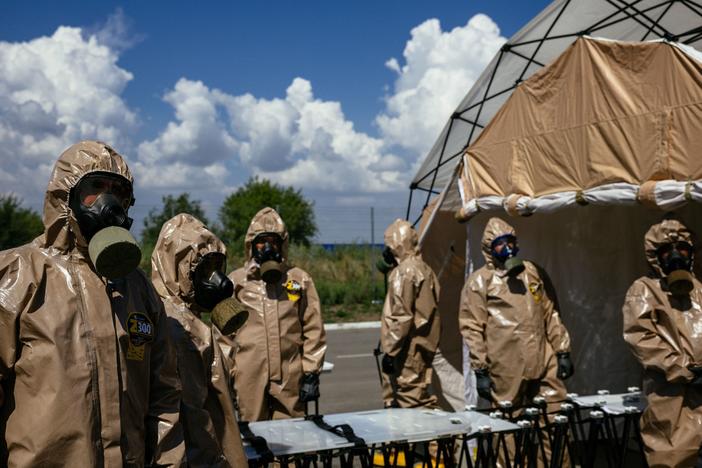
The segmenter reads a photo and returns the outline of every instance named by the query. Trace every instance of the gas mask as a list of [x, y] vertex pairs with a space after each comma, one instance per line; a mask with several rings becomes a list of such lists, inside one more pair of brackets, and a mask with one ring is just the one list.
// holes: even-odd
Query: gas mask
[[226, 258], [224, 254], [212, 251], [201, 258], [191, 276], [194, 290], [194, 301], [197, 306], [211, 312], [211, 321], [225, 336], [236, 332], [248, 319], [248, 312], [240, 302], [232, 297], [234, 290], [233, 282], [223, 273], [226, 269]]
[[253, 243], [252, 250], [252, 255], [254, 259], [260, 267], [260, 274], [262, 279], [269, 284], [277, 283], [282, 278], [282, 256], [280, 252], [281, 246], [281, 238], [276, 234], [265, 233], [257, 236]]
[[376, 263], [376, 267], [382, 274], [386, 274], [392, 270], [393, 268], [397, 266], [397, 262], [390, 248], [391, 247], [386, 246], [382, 253], [382, 258], [378, 259]]
[[509, 276], [518, 276], [525, 268], [522, 260], [517, 257], [519, 250], [516, 237], [510, 234], [506, 234], [498, 237], [491, 243], [491, 254], [494, 259], [503, 265]]
[[683, 241], [665, 244], [660, 247], [657, 251], [658, 262], [664, 274], [665, 274], [669, 289], [673, 295], [687, 295], [691, 291], [693, 287], [691, 271], [693, 262], [692, 246], [688, 243]]
[[75, 216], [81, 233], [88, 242], [88, 253], [97, 273], [111, 280], [123, 277], [138, 267], [141, 260], [141, 252], [135, 239], [128, 231], [133, 221], [127, 215], [127, 210], [133, 203], [131, 183], [119, 175], [105, 172], [97, 172], [85, 175], [71, 191], [69, 205]]
[[225, 299], [232, 296], [234, 292], [233, 282], [224, 274], [226, 266], [226, 258], [223, 254], [216, 252], [212, 252], [203, 256], [198, 263], [192, 275], [192, 280], [194, 291], [194, 299], [195, 303], [204, 309], [210, 311], [219, 303]]

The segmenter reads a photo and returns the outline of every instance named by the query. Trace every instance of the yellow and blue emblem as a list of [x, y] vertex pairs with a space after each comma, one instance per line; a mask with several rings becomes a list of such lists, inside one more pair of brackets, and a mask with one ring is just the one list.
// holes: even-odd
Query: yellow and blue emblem
[[288, 280], [284, 286], [287, 293], [288, 301], [295, 302], [299, 300], [301, 295], [302, 289], [300, 283], [295, 280]]
[[129, 337], [129, 343], [127, 353], [127, 359], [134, 360], [143, 361], [145, 353], [145, 348], [146, 344], [152, 342], [154, 337], [154, 326], [152, 322], [146, 314], [139, 312], [134, 312], [128, 315], [127, 324], [127, 330]]

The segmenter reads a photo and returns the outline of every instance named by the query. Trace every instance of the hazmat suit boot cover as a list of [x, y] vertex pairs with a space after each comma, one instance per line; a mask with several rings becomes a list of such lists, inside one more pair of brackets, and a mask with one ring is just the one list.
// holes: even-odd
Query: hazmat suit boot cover
[[650, 467], [685, 467], [694, 466], [698, 450], [702, 443], [702, 389], [688, 384], [695, 376], [688, 368], [702, 366], [702, 284], [697, 277], [692, 277], [692, 289], [687, 296], [674, 295], [668, 290], [667, 281], [659, 264], [656, 253], [659, 247], [670, 242], [684, 241], [694, 245], [692, 234], [681, 222], [670, 218], [651, 227], [645, 235], [644, 244], [646, 257], [652, 271], [650, 275], [637, 279], [628, 290], [623, 308], [624, 338], [644, 369], [644, 391], [647, 396], [648, 403], [641, 420], [641, 430]]
[[4, 440], [0, 447], [0, 466], [21, 467], [72, 466], [113, 466], [178, 465], [185, 455], [178, 415], [180, 388], [176, 370], [175, 354], [168, 339], [166, 318], [161, 301], [148, 279], [137, 269], [110, 283], [96, 274], [88, 258], [87, 243], [68, 204], [69, 193], [82, 177], [92, 172], [112, 173], [132, 182], [132, 177], [123, 158], [106, 144], [94, 141], [83, 141], [67, 149], [56, 162], [48, 184], [43, 213], [44, 233], [29, 244], [0, 253], [0, 423]]
[[[170, 335], [177, 351], [179, 373], [182, 378], [181, 420], [184, 427], [188, 462], [190, 467], [234, 467], [247, 466], [236, 417], [234, 386], [232, 380], [233, 356], [224, 353], [220, 344], [225, 339], [216, 327], [205, 324], [196, 313], [198, 309], [194, 303], [195, 289], [192, 280], [195, 269], [204, 256], [211, 253], [226, 255], [225, 245], [201, 222], [189, 214], [178, 214], [163, 225], [152, 255], [152, 282], [163, 301], [168, 318]], [[234, 348], [226, 345], [228, 352]]]
[[[524, 270], [515, 276], [508, 275], [507, 270], [493, 259], [491, 249], [494, 239], [504, 235], [516, 235], [514, 228], [500, 218], [491, 218], [486, 225], [481, 243], [481, 247], [486, 263], [470, 275], [462, 291], [459, 313], [459, 327], [469, 349], [471, 367], [475, 370], [487, 370], [495, 386], [492, 392], [492, 404], [505, 400], [513, 401], [514, 407], [530, 405], [534, 396], [543, 396], [549, 403], [549, 412], [559, 409], [556, 402], [566, 398], [566, 386], [557, 376], [557, 353], [570, 352], [570, 340], [568, 332], [560, 320], [555, 293], [545, 273], [532, 262], [523, 260]], [[510, 452], [514, 453], [514, 447], [510, 447]]]
[[[326, 350], [326, 343], [319, 298], [312, 279], [304, 270], [287, 264], [288, 248], [288, 233], [282, 220], [276, 211], [271, 208], [263, 208], [253, 218], [245, 237], [245, 265], [231, 273], [230, 278], [234, 284], [235, 296], [249, 311], [249, 318], [236, 334], [236, 388], [241, 420], [250, 421], [296, 417], [304, 415], [304, 406], [299, 400], [300, 387], [303, 374], [321, 372]], [[278, 234], [282, 240], [282, 276], [276, 283], [268, 284], [261, 279], [260, 267], [252, 257], [252, 245], [255, 238], [264, 233]]]
[[398, 219], [385, 230], [384, 242], [395, 258], [397, 265], [390, 273], [388, 279], [388, 288], [383, 310], [381, 324], [381, 346], [384, 353], [395, 358], [395, 373], [389, 376], [384, 374], [385, 385], [384, 398], [386, 405], [396, 402], [399, 407], [436, 407], [437, 397], [431, 394], [429, 387], [432, 379], [432, 362], [438, 346], [441, 332], [440, 316], [438, 311], [439, 291], [439, 284], [436, 276], [432, 270], [423, 260], [418, 250], [418, 240], [417, 233], [408, 222]]

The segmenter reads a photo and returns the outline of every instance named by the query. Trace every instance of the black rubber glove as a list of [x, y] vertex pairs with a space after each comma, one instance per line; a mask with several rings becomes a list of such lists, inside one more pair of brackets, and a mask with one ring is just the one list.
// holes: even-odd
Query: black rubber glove
[[702, 387], [702, 367], [690, 367], [689, 370], [695, 375], [693, 379], [690, 383], [690, 385], [697, 387]]
[[319, 374], [308, 373], [303, 375], [301, 384], [300, 393], [300, 401], [303, 403], [316, 400], [320, 397], [319, 386]]
[[476, 386], [478, 393], [482, 398], [492, 401], [491, 389], [492, 390], [496, 389], [487, 369], [481, 369], [475, 371], [476, 379]]
[[383, 354], [381, 365], [383, 373], [388, 374], [388, 375], [395, 374], [395, 366], [394, 364], [395, 358], [387, 354]]
[[565, 380], [572, 376], [574, 372], [574, 367], [572, 362], [570, 358], [570, 353], [566, 352], [558, 353], [557, 356], [558, 366], [557, 373], [558, 379]]

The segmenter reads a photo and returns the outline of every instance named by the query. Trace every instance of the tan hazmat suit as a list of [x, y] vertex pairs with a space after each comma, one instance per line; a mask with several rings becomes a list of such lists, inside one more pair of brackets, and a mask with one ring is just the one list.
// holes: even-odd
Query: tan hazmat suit
[[[45, 233], [30, 243], [0, 254], [0, 466], [19, 467], [109, 467], [180, 466], [184, 456], [183, 434], [178, 419], [180, 392], [174, 351], [168, 338], [167, 324], [162, 302], [143, 272], [136, 270], [121, 279], [109, 282], [96, 274], [88, 256], [86, 241], [79, 231], [76, 217], [68, 205], [69, 192], [85, 174], [98, 171], [117, 174], [132, 182], [132, 177], [123, 158], [106, 144], [85, 140], [68, 148], [56, 162], [47, 188], [43, 217]], [[137, 323], [150, 325], [142, 329], [139, 341], [132, 335], [132, 326]]]
[[423, 261], [418, 249], [417, 233], [408, 222], [398, 219], [385, 230], [384, 243], [391, 251], [397, 262], [397, 266], [390, 272], [388, 279], [388, 288], [381, 321], [381, 345], [383, 352], [395, 358], [396, 374], [388, 376], [384, 374], [384, 401], [387, 407], [395, 401], [399, 407], [407, 408], [436, 406], [437, 398], [428, 391], [432, 378], [432, 362], [437, 349], [441, 332], [440, 316], [438, 311], [439, 285], [436, 276], [430, 267]]
[[[463, 289], [459, 311], [459, 325], [470, 352], [471, 369], [476, 370], [487, 369], [495, 387], [492, 391], [492, 404], [506, 400], [511, 401], [515, 408], [532, 405], [534, 396], [546, 397], [549, 413], [557, 410], [559, 401], [566, 398], [565, 384], [557, 377], [557, 353], [570, 352], [570, 337], [560, 319], [555, 293], [546, 274], [530, 261], [524, 261], [524, 271], [513, 277], [493, 260], [490, 247], [496, 238], [508, 234], [516, 236], [514, 228], [500, 218], [491, 218], [486, 225], [481, 244], [486, 264], [470, 275]], [[515, 447], [510, 439], [507, 445], [512, 457], [515, 452]], [[544, 440], [547, 458], [551, 452], [548, 440]], [[562, 466], [570, 466], [570, 459], [566, 456]], [[539, 456], [539, 466], [546, 466], [546, 462]]]
[[556, 305], [555, 295], [545, 274], [529, 261], [524, 261], [525, 270], [515, 277], [508, 276], [505, 270], [496, 266], [491, 254], [491, 244], [497, 237], [507, 234], [515, 235], [514, 229], [507, 223], [499, 218], [492, 218], [487, 223], [482, 240], [482, 248], [486, 264], [470, 275], [463, 289], [459, 315], [459, 321], [461, 332], [469, 347], [472, 370], [487, 369], [495, 385], [492, 395], [495, 403], [504, 400], [511, 400], [515, 407], [530, 404], [536, 395], [544, 396], [549, 402], [565, 399], [566, 391], [563, 382], [557, 378], [557, 353], [570, 352], [570, 337], [562, 323]]
[[640, 422], [649, 467], [693, 467], [702, 442], [702, 388], [688, 385], [695, 375], [687, 368], [702, 366], [702, 284], [697, 278], [693, 278], [693, 289], [688, 297], [673, 296], [667, 289], [667, 284], [657, 258], [656, 250], [663, 244], [684, 240], [694, 246], [692, 235], [682, 223], [671, 219], [652, 226], [645, 236], [644, 244], [646, 257], [653, 271], [653, 275], [637, 279], [628, 290], [623, 308], [624, 324], [624, 338], [644, 368], [644, 391], [649, 402]]
[[187, 458], [190, 467], [242, 467], [247, 466], [237, 422], [233, 386], [230, 380], [230, 369], [233, 364], [233, 357], [225, 354], [218, 343], [225, 339], [216, 327], [205, 324], [200, 318], [198, 306], [193, 304], [194, 288], [191, 279], [196, 266], [205, 255], [214, 252], [226, 255], [225, 245], [197, 219], [187, 214], [178, 214], [163, 225], [151, 259], [153, 284], [163, 301], [168, 319], [171, 339], [177, 351], [178, 369], [182, 385], [181, 420], [185, 436]]
[[[320, 373], [326, 350], [326, 340], [319, 299], [312, 278], [303, 270], [287, 265], [288, 233], [283, 221], [275, 210], [266, 207], [257, 213], [252, 220], [245, 237], [245, 266], [231, 273], [230, 278], [234, 284], [236, 298], [249, 309], [249, 319], [237, 333], [235, 339], [238, 347], [235, 357], [235, 382], [241, 420], [254, 421], [298, 417], [304, 415], [304, 407], [299, 398], [302, 375], [308, 373]], [[255, 238], [262, 233], [276, 233], [282, 238], [283, 273], [281, 278], [276, 284], [267, 284], [261, 279], [259, 266], [252, 257], [252, 245]]]

